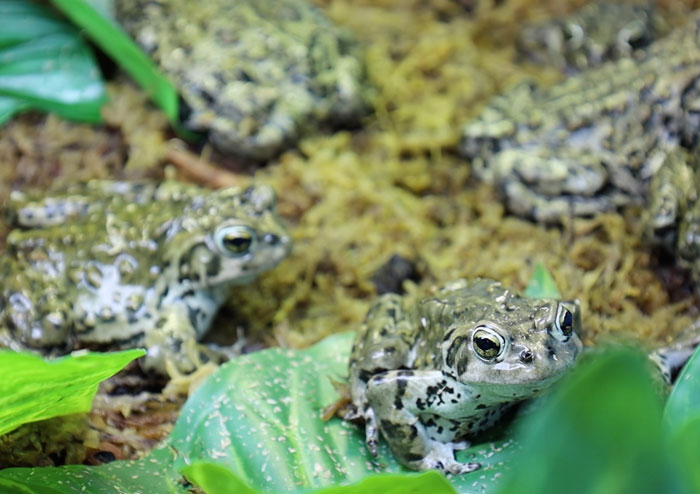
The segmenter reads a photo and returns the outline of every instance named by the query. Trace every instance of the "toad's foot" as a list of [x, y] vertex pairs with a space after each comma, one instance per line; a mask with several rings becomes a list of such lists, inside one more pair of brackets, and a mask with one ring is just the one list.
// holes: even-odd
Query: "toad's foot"
[[454, 450], [463, 449], [466, 443], [461, 443], [434, 443], [430, 452], [423, 458], [419, 460], [409, 462], [408, 467], [418, 470], [435, 469], [445, 473], [449, 473], [457, 475], [473, 472], [482, 466], [478, 463], [471, 462], [463, 463], [454, 460]]

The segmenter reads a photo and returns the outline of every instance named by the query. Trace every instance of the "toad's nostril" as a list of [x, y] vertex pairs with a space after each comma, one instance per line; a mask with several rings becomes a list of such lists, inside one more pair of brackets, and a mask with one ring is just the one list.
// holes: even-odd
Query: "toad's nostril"
[[280, 241], [280, 237], [276, 235], [271, 233], [268, 233], [263, 236], [263, 242], [270, 245], [275, 245], [279, 243]]
[[524, 363], [530, 363], [533, 361], [534, 357], [532, 351], [528, 350], [522, 350], [519, 356], [520, 360]]

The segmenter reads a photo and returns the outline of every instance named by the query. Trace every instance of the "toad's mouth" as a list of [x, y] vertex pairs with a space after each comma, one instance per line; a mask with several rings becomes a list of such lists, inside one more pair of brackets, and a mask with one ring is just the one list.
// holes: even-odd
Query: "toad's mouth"
[[489, 392], [493, 395], [507, 400], [518, 399], [524, 399], [535, 395], [548, 388], [562, 378], [566, 374], [567, 368], [560, 371], [551, 373], [546, 376], [532, 376], [528, 378], [524, 376], [511, 382], [503, 381], [489, 385]]

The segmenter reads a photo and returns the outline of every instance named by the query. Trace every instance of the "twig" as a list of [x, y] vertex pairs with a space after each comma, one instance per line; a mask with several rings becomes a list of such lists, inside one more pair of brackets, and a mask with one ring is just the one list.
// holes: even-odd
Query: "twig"
[[221, 188], [240, 185], [244, 180], [242, 176], [218, 167], [200, 156], [198, 156], [186, 149], [183, 142], [178, 139], [171, 139], [168, 144], [166, 156], [167, 160], [173, 164], [179, 171], [196, 182], [214, 188]]

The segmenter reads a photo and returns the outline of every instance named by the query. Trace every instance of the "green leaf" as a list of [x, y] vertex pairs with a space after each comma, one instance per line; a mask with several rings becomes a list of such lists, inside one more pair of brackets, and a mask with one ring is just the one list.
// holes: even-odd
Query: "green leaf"
[[7, 121], [15, 114], [23, 110], [30, 108], [30, 104], [28, 101], [16, 98], [5, 96], [0, 95], [0, 124]]
[[208, 494], [225, 494], [229, 493], [244, 494], [255, 494], [261, 492], [251, 488], [243, 482], [227, 468], [219, 464], [203, 461], [197, 461], [191, 465], [187, 465], [181, 469], [181, 473], [187, 478], [187, 480], [203, 489]]
[[679, 471], [679, 478], [685, 481], [687, 485], [684, 491], [689, 492], [700, 492], [700, 471], [697, 467], [700, 459], [700, 347], [698, 347], [680, 373], [665, 405], [663, 417], [664, 428], [667, 433], [669, 446], [676, 460]]
[[375, 492], [385, 494], [421, 494], [425, 493], [436, 494], [455, 494], [455, 490], [444, 476], [434, 470], [421, 473], [405, 474], [381, 474], [366, 478], [354, 484], [343, 486], [337, 486], [310, 491], [316, 494], [362, 494], [370, 492]]
[[0, 471], [0, 492], [6, 494], [193, 494], [186, 487], [181, 476], [173, 469], [174, 453], [166, 448], [152, 452], [148, 457], [135, 461], [117, 461], [104, 465], [91, 467], [74, 465], [59, 467], [11, 468]]
[[546, 268], [543, 263], [539, 262], [535, 265], [535, 270], [533, 276], [525, 290], [523, 296], [530, 298], [538, 298], [561, 299], [561, 294], [557, 288], [554, 279]]
[[115, 374], [133, 360], [145, 354], [144, 350], [137, 349], [120, 352], [100, 354], [94, 353], [77, 354], [50, 361], [46, 361], [34, 354], [6, 350], [0, 351], [0, 375], [11, 376], [13, 378], [0, 380], [0, 434], [6, 433], [25, 423], [41, 420], [62, 415], [89, 411], [99, 383]]
[[674, 429], [682, 426], [683, 422], [696, 416], [700, 416], [700, 345], [692, 355], [679, 374], [675, 384], [672, 389], [665, 406], [663, 417], [665, 426], [668, 432], [674, 432]]
[[100, 108], [105, 99], [105, 89], [98, 67], [91, 50], [74, 27], [59, 19], [48, 9], [26, 0], [0, 0], [0, 123], [5, 121], [18, 111], [28, 108], [34, 108], [56, 113], [67, 118], [91, 122], [100, 122]]
[[[454, 494], [455, 490], [443, 476], [435, 471], [423, 472], [425, 473], [407, 474], [379, 474], [365, 479], [355, 484], [308, 490], [304, 490], [303, 493], [326, 494], [360, 494], [368, 492], [380, 492], [384, 494], [409, 494], [413, 493]], [[252, 489], [245, 484], [228, 469], [215, 463], [201, 461], [183, 468], [182, 472], [189, 481], [203, 489], [208, 494], [256, 494], [262, 491]]]
[[501, 492], [506, 493], [543, 493], [566, 492], [571, 494], [582, 493], [648, 493], [669, 492], [673, 480], [661, 437], [661, 404], [647, 370], [645, 357], [631, 350], [618, 348], [599, 354], [591, 355], [575, 369], [547, 399], [543, 407], [519, 425], [524, 454], [519, 456]]
[[135, 80], [166, 115], [173, 126], [179, 126], [179, 105], [177, 91], [167, 78], [159, 72], [155, 65], [116, 23], [104, 17], [83, 0], [52, 0], [53, 4], [59, 9], [76, 25], [81, 27], [94, 43], [106, 53]]
[[675, 466], [677, 470], [676, 480], [681, 486], [677, 492], [700, 492], [700, 469], [697, 468], [700, 461], [700, 415], [696, 414], [674, 426], [668, 438], [668, 450], [670, 455], [675, 461]]

